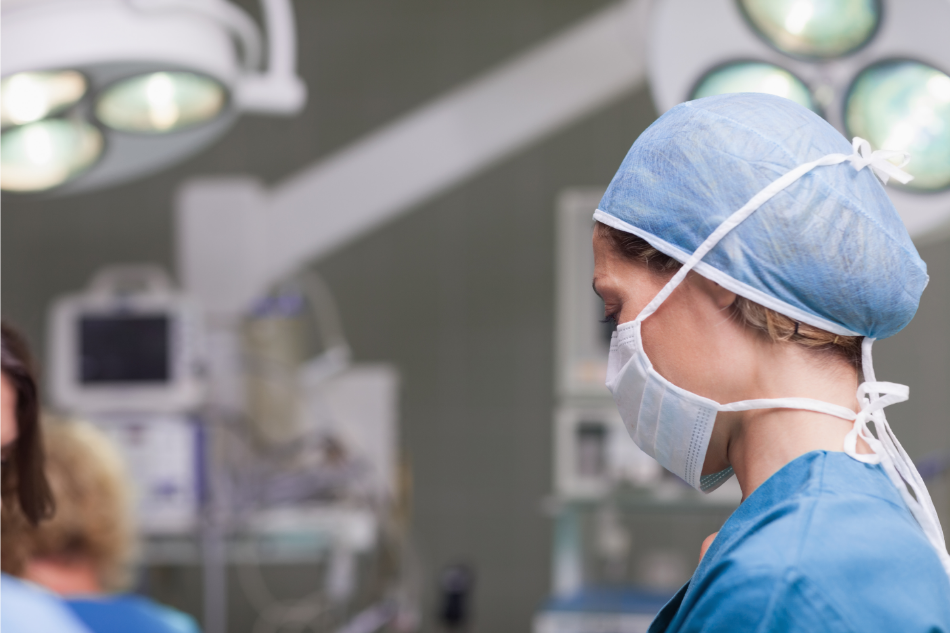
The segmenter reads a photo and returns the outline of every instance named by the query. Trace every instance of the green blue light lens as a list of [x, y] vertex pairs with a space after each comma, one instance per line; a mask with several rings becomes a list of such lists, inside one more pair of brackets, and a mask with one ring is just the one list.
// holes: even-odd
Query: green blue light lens
[[803, 106], [817, 112], [817, 107], [811, 92], [805, 84], [793, 74], [778, 66], [762, 62], [737, 62], [714, 69], [703, 77], [691, 96], [692, 99], [723, 94], [747, 92], [766, 93], [790, 99]]
[[845, 106], [845, 124], [850, 136], [858, 136], [868, 140], [874, 149], [902, 150], [910, 153], [910, 162], [904, 169], [915, 177], [906, 187], [921, 191], [933, 191], [950, 187], [950, 76], [928, 65], [912, 61], [889, 61], [872, 65], [860, 73], [850, 89]]
[[221, 84], [207, 77], [187, 72], [158, 72], [134, 77], [118, 82], [104, 91], [96, 106], [96, 116], [107, 126], [120, 131], [148, 133], [163, 133], [199, 124], [215, 118], [221, 111], [225, 103], [225, 92]]
[[24, 124], [34, 122], [72, 106], [82, 98], [87, 89], [87, 83], [82, 73], [66, 70], [64, 71], [23, 72], [4, 77], [0, 83], [0, 124], [4, 127]]
[[865, 44], [875, 33], [881, 17], [880, 0], [739, 0], [739, 4], [753, 26], [769, 43], [782, 52], [797, 56], [821, 58], [831, 58], [848, 54]]
[[98, 129], [89, 123], [62, 119], [48, 119], [16, 127], [0, 135], [0, 189], [11, 191], [38, 191], [57, 186], [75, 177], [95, 163], [103, 150], [103, 139]]

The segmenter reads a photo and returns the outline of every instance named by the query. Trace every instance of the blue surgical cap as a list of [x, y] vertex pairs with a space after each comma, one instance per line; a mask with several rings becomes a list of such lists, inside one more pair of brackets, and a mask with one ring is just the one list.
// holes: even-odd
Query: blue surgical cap
[[[928, 280], [926, 268], [885, 190], [870, 169], [857, 170], [846, 162], [816, 168], [768, 201], [718, 243], [695, 268], [698, 273], [751, 300], [797, 320], [837, 334], [885, 338], [898, 332], [913, 318]], [[772, 181], [798, 166], [833, 153], [853, 154], [851, 144], [821, 117], [789, 100], [765, 94], [742, 93], [710, 97], [679, 104], [658, 119], [634, 143], [600, 203], [597, 219], [618, 229], [638, 235], [660, 251], [682, 262], [726, 219]]]

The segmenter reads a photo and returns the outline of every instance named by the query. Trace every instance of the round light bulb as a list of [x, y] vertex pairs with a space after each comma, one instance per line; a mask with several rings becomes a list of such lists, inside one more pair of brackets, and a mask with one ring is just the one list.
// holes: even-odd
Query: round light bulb
[[850, 136], [858, 136], [868, 140], [874, 149], [900, 150], [909, 152], [910, 161], [904, 169], [916, 178], [905, 187], [920, 191], [934, 191], [950, 187], [950, 76], [928, 65], [917, 61], [883, 61], [868, 67], [860, 73], [850, 88], [845, 105], [845, 125]]
[[754, 28], [768, 43], [784, 53], [796, 56], [819, 58], [831, 58], [848, 54], [865, 44], [875, 33], [881, 17], [880, 0], [738, 0], [741, 9]]
[[0, 82], [0, 124], [4, 127], [24, 124], [38, 121], [73, 105], [81, 99], [87, 90], [87, 84], [83, 75], [75, 71], [52, 71], [48, 72], [22, 72], [3, 78]]
[[103, 137], [96, 127], [86, 122], [61, 119], [47, 119], [39, 122], [26, 124], [4, 132], [0, 138], [0, 189], [11, 191], [37, 191], [52, 188], [77, 176], [96, 162], [103, 150]]
[[790, 99], [805, 107], [817, 112], [818, 108], [808, 87], [792, 73], [778, 66], [763, 62], [735, 62], [714, 69], [705, 75], [694, 90], [690, 98], [694, 99], [723, 94], [750, 92], [770, 94]]
[[188, 72], [170, 71], [137, 76], [117, 82], [103, 92], [96, 106], [96, 116], [107, 126], [120, 131], [148, 133], [163, 133], [199, 124], [215, 118], [222, 110], [226, 100], [224, 87], [214, 79]]

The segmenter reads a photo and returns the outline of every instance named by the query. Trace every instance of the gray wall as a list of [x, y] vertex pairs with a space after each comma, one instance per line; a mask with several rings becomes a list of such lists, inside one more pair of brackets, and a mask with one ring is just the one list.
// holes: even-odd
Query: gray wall
[[[413, 531], [425, 568], [426, 599], [432, 600], [437, 570], [444, 564], [465, 560], [477, 568], [476, 631], [524, 631], [548, 588], [550, 525], [540, 512], [540, 500], [550, 490], [553, 335], [553, 203], [563, 186], [606, 185], [630, 144], [655, 115], [645, 90], [628, 96], [594, 116], [509, 159], [316, 264], [335, 292], [358, 360], [391, 360], [402, 370], [402, 447], [411, 465], [415, 487]], [[52, 297], [82, 287], [97, 267], [114, 262], [148, 261], [173, 266], [171, 196], [176, 184], [191, 174], [250, 173], [272, 182], [498, 62], [606, 3], [558, 1], [453, 3], [426, 1], [313, 0], [298, 3], [302, 70], [312, 95], [305, 114], [293, 120], [246, 118], [219, 144], [173, 170], [123, 187], [63, 200], [3, 196], [2, 269], [3, 314], [23, 327], [40, 349], [45, 311]], [[944, 242], [921, 249], [933, 276], [917, 319], [901, 335], [877, 345], [878, 377], [912, 385], [912, 400], [888, 413], [913, 457], [950, 448], [945, 400], [950, 374], [950, 250]], [[232, 631], [250, 630], [246, 607], [237, 604]], [[180, 591], [175, 600], [193, 607], [195, 593]], [[192, 587], [194, 580], [168, 571], [170, 580]]]
[[[875, 343], [875, 365], [878, 379], [910, 385], [910, 401], [887, 408], [888, 420], [907, 451], [915, 459], [945, 454], [950, 450], [950, 411], [945, 403], [946, 397], [950, 390], [950, 242], [945, 240], [938, 243], [926, 244], [919, 247], [920, 254], [928, 266], [930, 282], [923, 295], [918, 312], [913, 321], [896, 336]], [[950, 497], [936, 500], [939, 509], [947, 508], [941, 518], [947, 533], [950, 524]]]

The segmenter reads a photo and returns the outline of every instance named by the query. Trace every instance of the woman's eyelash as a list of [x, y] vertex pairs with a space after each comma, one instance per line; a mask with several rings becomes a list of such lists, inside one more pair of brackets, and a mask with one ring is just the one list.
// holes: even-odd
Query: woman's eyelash
[[610, 314], [599, 320], [602, 323], [607, 323], [615, 325], [617, 324], [617, 319], [616, 314]]

